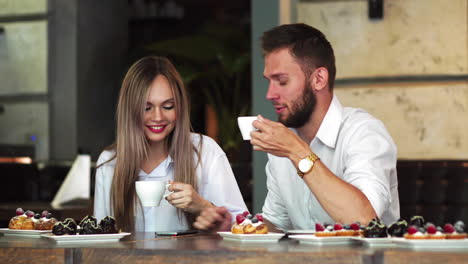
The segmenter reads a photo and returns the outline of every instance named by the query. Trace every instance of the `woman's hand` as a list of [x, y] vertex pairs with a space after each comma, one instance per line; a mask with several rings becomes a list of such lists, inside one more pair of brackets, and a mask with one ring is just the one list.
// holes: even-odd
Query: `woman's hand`
[[172, 205], [183, 210], [193, 214], [199, 214], [204, 208], [215, 207], [211, 203], [201, 197], [194, 189], [192, 185], [178, 182], [174, 182], [170, 181], [170, 185], [168, 190], [174, 192], [166, 197], [166, 200]]

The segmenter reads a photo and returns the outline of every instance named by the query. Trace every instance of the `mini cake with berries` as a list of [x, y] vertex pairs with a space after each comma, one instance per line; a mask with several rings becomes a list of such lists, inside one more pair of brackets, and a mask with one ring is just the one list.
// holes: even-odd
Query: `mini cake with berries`
[[25, 213], [22, 208], [17, 208], [16, 211], [16, 216], [12, 217], [9, 222], [9, 229], [35, 230], [35, 225], [33, 220], [32, 219], [35, 213], [29, 210], [28, 209]]
[[457, 221], [454, 225], [450, 224], [445, 224], [443, 229], [447, 239], [463, 239], [467, 238], [467, 235], [465, 231], [465, 224], [461, 221]]
[[401, 218], [397, 220], [397, 222], [392, 223], [388, 228], [387, 233], [392, 237], [403, 237], [406, 232], [408, 228], [408, 224], [407, 221]]
[[58, 220], [54, 218], [51, 213], [50, 213], [46, 210], [45, 210], [40, 214], [42, 215], [37, 214], [33, 217], [37, 219], [38, 215], [39, 217], [39, 218], [36, 224], [35, 222], [35, 226], [36, 230], [52, 230], [53, 227], [57, 221]]
[[409, 239], [427, 239], [428, 235], [427, 237], [426, 231], [424, 227], [419, 227], [415, 225], [410, 225], [407, 230], [408, 231], [404, 234], [404, 238]]
[[425, 224], [427, 239], [445, 239], [446, 237], [447, 236], [443, 233], [443, 229], [440, 227], [439, 226], [437, 227], [433, 224], [429, 222]]
[[327, 237], [336, 236], [336, 231], [334, 230], [334, 226], [326, 223], [322, 224], [317, 222], [316, 224], [315, 222], [315, 236], [318, 237]]
[[369, 223], [367, 227], [365, 227], [364, 232], [364, 237], [369, 238], [384, 238], [388, 237], [387, 231], [387, 227], [384, 223], [383, 224], [379, 218], [373, 218]]
[[245, 211], [245, 212], [236, 216], [236, 221], [233, 225], [230, 231], [234, 234], [267, 234], [268, 232], [268, 228], [263, 222], [263, 216], [260, 214], [256, 214], [253, 218], [252, 216], [249, 212]]
[[339, 223], [335, 223], [334, 225], [334, 229], [336, 233], [336, 236], [354, 236], [355, 234], [355, 230], [351, 229], [351, 226], [349, 225], [343, 225]]

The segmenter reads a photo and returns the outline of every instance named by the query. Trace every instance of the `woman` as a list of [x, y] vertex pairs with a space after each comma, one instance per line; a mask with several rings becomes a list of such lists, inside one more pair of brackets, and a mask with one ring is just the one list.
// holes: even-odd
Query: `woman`
[[[109, 214], [115, 217], [120, 228], [125, 231], [165, 231], [191, 228], [194, 220], [201, 210], [214, 206], [225, 206], [233, 216], [247, 209], [225, 154], [222, 150], [211, 138], [192, 133], [189, 118], [189, 104], [186, 91], [180, 76], [169, 60], [158, 57], [146, 57], [136, 62], [129, 70], [124, 78], [119, 97], [117, 109], [117, 129], [116, 142], [110, 146], [100, 155], [96, 174], [94, 214], [99, 220]], [[135, 185], [136, 180], [168, 180], [172, 183], [168, 191], [175, 191], [160, 203], [160, 207], [142, 207], [136, 194]]]

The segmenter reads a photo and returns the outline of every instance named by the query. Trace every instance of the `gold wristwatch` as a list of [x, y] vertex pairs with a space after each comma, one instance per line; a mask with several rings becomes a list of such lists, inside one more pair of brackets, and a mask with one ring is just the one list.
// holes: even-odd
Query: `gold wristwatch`
[[303, 178], [303, 176], [312, 170], [314, 165], [317, 160], [319, 160], [319, 157], [312, 152], [312, 154], [302, 159], [298, 162], [297, 171], [298, 175], [302, 178]]

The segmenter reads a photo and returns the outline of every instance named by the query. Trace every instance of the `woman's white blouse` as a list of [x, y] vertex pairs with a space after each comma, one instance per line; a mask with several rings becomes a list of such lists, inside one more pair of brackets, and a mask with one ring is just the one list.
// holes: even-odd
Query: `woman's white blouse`
[[[197, 179], [199, 187], [198, 192], [203, 198], [217, 206], [222, 206], [226, 207], [235, 219], [235, 215], [247, 210], [238, 186], [226, 155], [213, 139], [203, 135], [202, 149], [199, 149], [201, 157], [201, 162], [196, 171]], [[184, 229], [189, 228], [184, 216], [179, 217], [176, 208], [163, 199], [159, 207], [143, 207], [137, 206], [135, 231], [164, 231]], [[108, 215], [113, 215], [110, 200], [111, 187], [116, 161], [112, 160], [98, 168], [96, 172], [94, 210], [94, 216], [99, 220]], [[174, 180], [174, 164], [170, 156], [151, 172], [147, 174], [141, 169], [139, 173], [139, 180]], [[115, 153], [112, 151], [103, 151], [97, 162], [98, 166], [112, 158]], [[195, 146], [199, 146], [200, 136], [197, 134], [192, 134], [192, 141]]]

